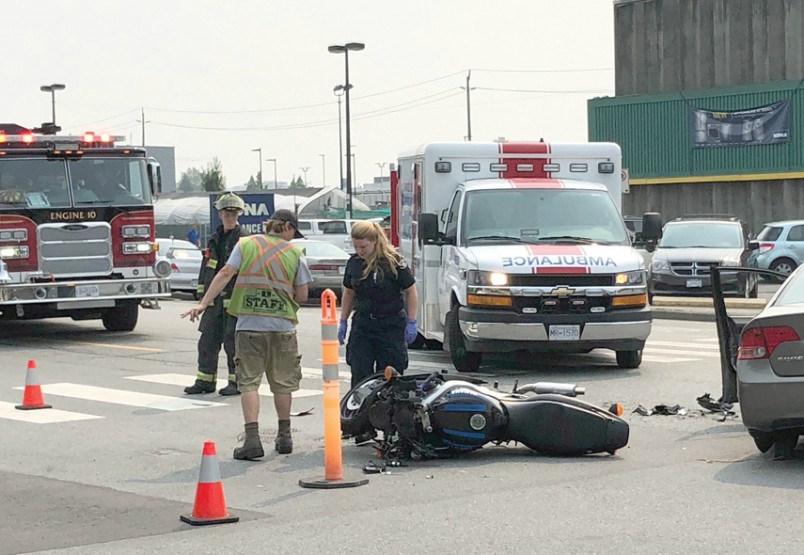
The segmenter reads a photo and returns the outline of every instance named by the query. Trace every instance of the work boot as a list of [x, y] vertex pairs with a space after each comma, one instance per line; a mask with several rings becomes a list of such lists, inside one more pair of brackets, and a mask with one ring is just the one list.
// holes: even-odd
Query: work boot
[[194, 385], [184, 388], [184, 393], [191, 395], [206, 393], [211, 393], [215, 391], [216, 385], [214, 381], [210, 382], [196, 379]]
[[288, 454], [292, 453], [293, 447], [293, 443], [290, 431], [284, 432], [279, 432], [275, 441], [275, 447], [276, 451], [280, 454]]
[[230, 380], [227, 386], [219, 390], [219, 394], [225, 396], [237, 395], [241, 393], [238, 390], [236, 382]]
[[275, 448], [278, 453], [283, 454], [291, 454], [293, 447], [290, 425], [290, 420], [278, 420], [278, 433], [275, 442]]
[[245, 437], [243, 445], [234, 449], [233, 458], [239, 460], [254, 460], [264, 456], [264, 451], [259, 437], [258, 422], [245, 423]]

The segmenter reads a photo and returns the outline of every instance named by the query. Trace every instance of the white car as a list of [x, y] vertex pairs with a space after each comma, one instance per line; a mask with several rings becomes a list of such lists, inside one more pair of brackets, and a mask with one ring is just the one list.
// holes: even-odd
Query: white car
[[197, 292], [198, 278], [204, 254], [194, 245], [188, 241], [168, 238], [158, 238], [158, 255], [165, 258], [171, 264], [170, 285], [172, 291], [191, 292], [196, 300], [201, 297]]

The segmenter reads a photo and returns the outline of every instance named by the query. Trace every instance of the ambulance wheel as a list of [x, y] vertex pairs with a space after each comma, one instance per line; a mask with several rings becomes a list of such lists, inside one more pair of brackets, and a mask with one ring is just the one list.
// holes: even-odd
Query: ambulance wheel
[[618, 368], [631, 369], [638, 368], [642, 361], [642, 350], [635, 350], [633, 351], [616, 351], [616, 357]]
[[468, 373], [475, 372], [479, 369], [482, 359], [482, 353], [467, 351], [466, 346], [465, 339], [460, 328], [458, 317], [458, 306], [455, 306], [447, 315], [447, 339], [452, 362], [455, 367], [459, 372]]
[[132, 331], [136, 326], [138, 320], [139, 308], [138, 302], [119, 305], [114, 308], [108, 309], [102, 314], [102, 321], [105, 328], [110, 331], [117, 332]]

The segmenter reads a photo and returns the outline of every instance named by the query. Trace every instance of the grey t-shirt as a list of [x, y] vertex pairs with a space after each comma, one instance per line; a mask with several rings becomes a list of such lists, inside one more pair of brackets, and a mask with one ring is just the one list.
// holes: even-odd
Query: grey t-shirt
[[[283, 332], [295, 330], [295, 325], [291, 320], [266, 316], [239, 316], [237, 320], [236, 331], [278, 331]], [[294, 285], [299, 286], [312, 282], [312, 277], [309, 270], [305, 256], [301, 256], [294, 280]], [[239, 271], [242, 257], [238, 242], [226, 263]]]

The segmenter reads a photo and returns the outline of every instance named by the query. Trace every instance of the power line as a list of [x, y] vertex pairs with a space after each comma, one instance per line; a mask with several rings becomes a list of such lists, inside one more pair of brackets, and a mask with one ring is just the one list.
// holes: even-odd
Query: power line
[[471, 71], [482, 72], [513, 73], [570, 73], [591, 72], [614, 71], [614, 68], [588, 68], [586, 69], [559, 69], [537, 70], [516, 70], [512, 69], [508, 70], [504, 69], [474, 69]]
[[505, 92], [534, 93], [554, 94], [573, 93], [571, 94], [578, 93], [585, 94], [599, 92], [609, 92], [613, 90], [611, 88], [580, 90], [549, 90], [527, 89], [509, 89], [485, 87], [473, 87], [478, 90], [483, 90]]

